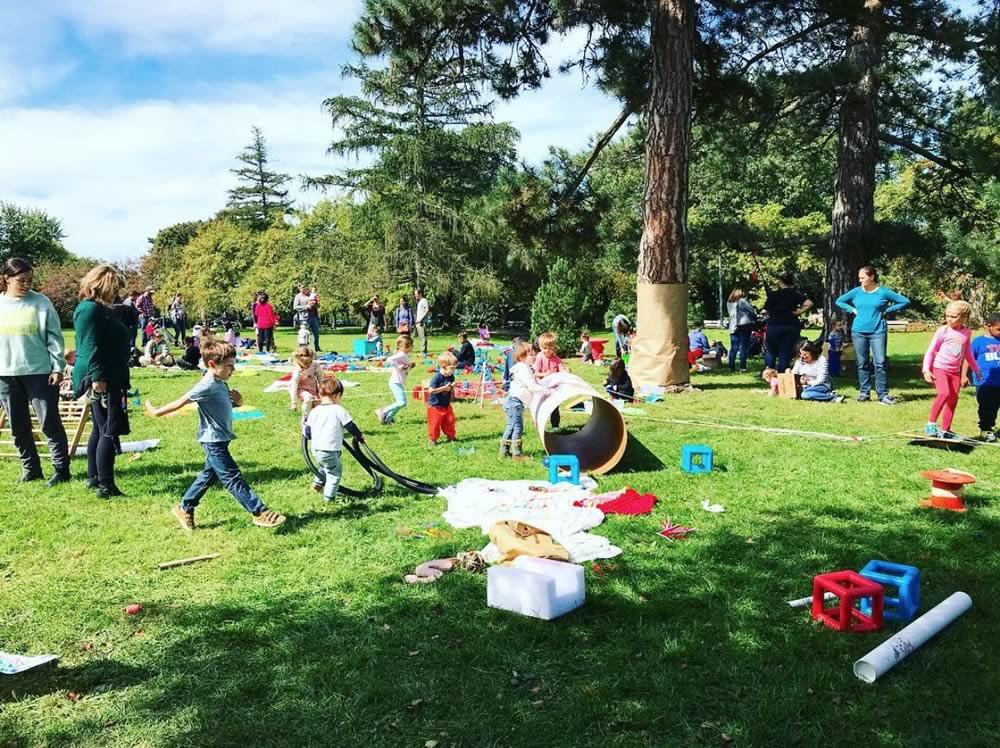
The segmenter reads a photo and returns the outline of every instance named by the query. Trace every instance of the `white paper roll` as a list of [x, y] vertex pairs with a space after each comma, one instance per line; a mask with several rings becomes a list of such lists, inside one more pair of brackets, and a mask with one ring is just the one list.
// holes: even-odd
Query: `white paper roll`
[[854, 674], [865, 683], [872, 683], [953, 621], [972, 607], [972, 599], [965, 592], [956, 592], [854, 663]]

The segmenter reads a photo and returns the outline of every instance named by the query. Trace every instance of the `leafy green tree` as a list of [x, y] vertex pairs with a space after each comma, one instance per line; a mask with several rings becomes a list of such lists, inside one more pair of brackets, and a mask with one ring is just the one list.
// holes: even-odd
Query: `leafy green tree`
[[206, 221], [191, 221], [174, 224], [159, 230], [154, 237], [149, 239], [150, 249], [142, 259], [139, 268], [144, 282], [157, 288], [162, 288], [167, 276], [177, 267], [181, 260], [184, 248], [209, 223]]
[[248, 225], [257, 230], [263, 230], [277, 219], [283, 217], [292, 211], [293, 203], [288, 197], [290, 191], [285, 186], [290, 179], [289, 175], [269, 170], [267, 166], [269, 161], [268, 150], [262, 131], [254, 125], [252, 141], [236, 159], [243, 165], [230, 171], [238, 177], [238, 186], [228, 191], [229, 196], [224, 216]]
[[60, 263], [71, 257], [61, 241], [65, 236], [59, 220], [38, 209], [26, 209], [7, 202], [0, 202], [0, 264], [12, 257], [20, 257], [30, 260], [34, 265], [45, 262]]

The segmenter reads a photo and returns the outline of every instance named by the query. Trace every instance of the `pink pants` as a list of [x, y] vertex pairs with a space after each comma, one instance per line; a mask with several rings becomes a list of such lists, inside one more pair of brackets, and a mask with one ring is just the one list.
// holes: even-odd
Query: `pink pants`
[[959, 372], [954, 373], [934, 368], [932, 372], [937, 395], [931, 406], [929, 420], [933, 422], [937, 421], [939, 414], [942, 418], [942, 428], [950, 432], [955, 413], [955, 409], [959, 398], [961, 377]]

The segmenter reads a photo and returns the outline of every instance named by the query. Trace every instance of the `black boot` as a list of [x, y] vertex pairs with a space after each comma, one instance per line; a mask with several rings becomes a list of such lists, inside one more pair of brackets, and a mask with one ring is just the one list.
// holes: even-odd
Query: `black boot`
[[113, 497], [125, 496], [115, 484], [111, 484], [111, 486], [98, 486], [97, 491], [97, 497], [101, 499], [109, 499]]
[[66, 470], [57, 470], [48, 481], [47, 484], [49, 487], [53, 487], [61, 483], [68, 482], [72, 479], [69, 470], [65, 469]]
[[22, 472], [18, 482], [25, 483], [40, 480], [42, 480], [44, 477], [40, 469], [38, 470], [31, 470]]

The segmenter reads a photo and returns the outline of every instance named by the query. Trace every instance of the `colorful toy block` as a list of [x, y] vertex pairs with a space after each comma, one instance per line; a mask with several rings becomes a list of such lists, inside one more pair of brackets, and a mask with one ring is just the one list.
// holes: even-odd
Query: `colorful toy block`
[[[547, 466], [549, 470], [549, 482], [555, 484], [562, 482], [569, 482], [575, 485], [580, 485], [580, 464], [577, 455], [550, 455], [543, 460], [543, 464]], [[569, 471], [568, 475], [560, 472], [560, 468], [565, 468]]]
[[[914, 618], [920, 605], [920, 570], [915, 567], [879, 560], [872, 560], [859, 572], [862, 576], [883, 586], [884, 590], [883, 617], [888, 620], [907, 622]], [[859, 607], [865, 615], [871, 615], [872, 605], [870, 598], [863, 598]]]
[[[867, 633], [880, 630], [883, 625], [883, 613], [884, 603], [882, 586], [851, 570], [844, 570], [814, 576], [811, 614], [813, 618], [838, 631], [852, 633]], [[871, 601], [871, 615], [865, 614], [858, 607], [862, 599], [868, 597]], [[835, 597], [828, 601], [824, 599], [827, 591]]]
[[712, 471], [713, 467], [713, 450], [710, 446], [702, 445], [689, 444], [682, 447], [681, 456], [681, 466], [684, 471], [692, 474], [707, 473]]

